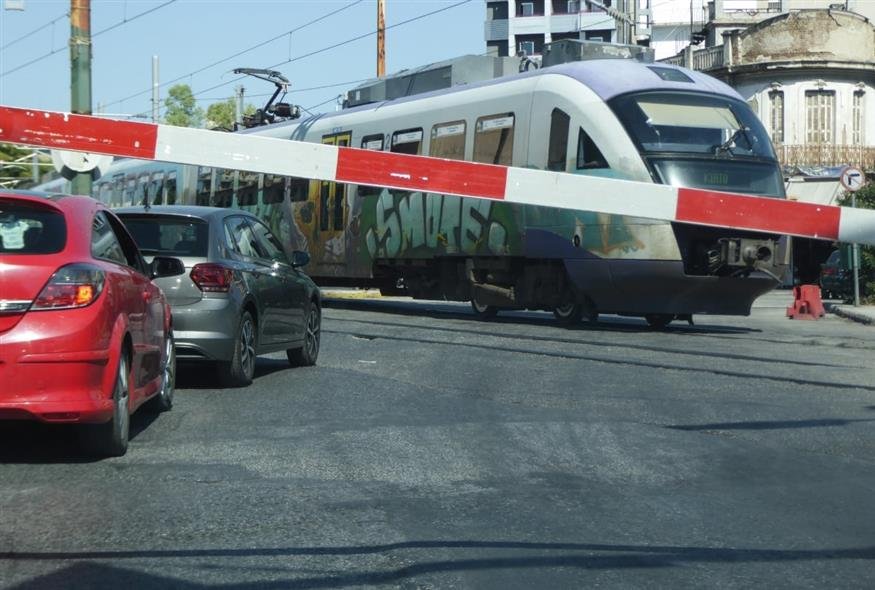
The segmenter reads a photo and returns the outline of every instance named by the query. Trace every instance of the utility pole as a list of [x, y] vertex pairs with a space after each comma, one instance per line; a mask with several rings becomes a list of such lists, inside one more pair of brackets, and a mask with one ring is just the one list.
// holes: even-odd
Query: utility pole
[[153, 55], [152, 60], [152, 123], [159, 123], [159, 108], [160, 104], [159, 91], [159, 59], [157, 55]]
[[[71, 111], [76, 114], [92, 115], [91, 98], [91, 37], [90, 0], [71, 0], [70, 18], [71, 22], [70, 52], [71, 58]], [[90, 195], [92, 188], [92, 177], [90, 171], [85, 173], [79, 173], [72, 179], [72, 193]]]
[[244, 105], [244, 94], [245, 90], [243, 85], [238, 85], [235, 90], [235, 120], [234, 129], [235, 131], [243, 125]]
[[378, 0], [377, 5], [377, 78], [385, 76], [385, 0]]

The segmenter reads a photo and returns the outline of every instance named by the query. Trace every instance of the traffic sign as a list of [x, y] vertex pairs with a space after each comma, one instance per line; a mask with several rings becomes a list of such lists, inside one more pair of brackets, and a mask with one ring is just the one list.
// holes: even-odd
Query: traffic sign
[[840, 181], [843, 187], [848, 191], [855, 192], [861, 189], [866, 183], [866, 178], [864, 172], [859, 168], [851, 166], [847, 166], [841, 171]]
[[503, 166], [264, 137], [140, 122], [116, 121], [84, 115], [0, 106], [0, 141], [28, 145], [187, 164], [432, 193], [499, 200], [509, 202], [788, 235], [833, 241], [854, 242], [875, 245], [875, 211], [624, 180]]
[[51, 154], [52, 160], [55, 168], [65, 179], [72, 180], [77, 174], [84, 173], [90, 173], [93, 180], [98, 179], [109, 167], [113, 160], [112, 156], [64, 150], [58, 150], [52, 149]]

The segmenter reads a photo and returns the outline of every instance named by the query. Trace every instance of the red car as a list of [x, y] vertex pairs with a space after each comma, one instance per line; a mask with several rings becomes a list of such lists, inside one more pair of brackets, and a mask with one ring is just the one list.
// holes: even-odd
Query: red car
[[0, 191], [0, 420], [36, 420], [44, 422], [81, 424], [82, 441], [88, 450], [101, 455], [120, 456], [128, 449], [130, 415], [148, 400], [158, 411], [171, 408], [175, 375], [175, 357], [170, 308], [161, 289], [152, 282], [153, 278], [184, 274], [184, 267], [179, 259], [158, 257], [148, 265], [121, 221], [103, 205], [89, 197]]

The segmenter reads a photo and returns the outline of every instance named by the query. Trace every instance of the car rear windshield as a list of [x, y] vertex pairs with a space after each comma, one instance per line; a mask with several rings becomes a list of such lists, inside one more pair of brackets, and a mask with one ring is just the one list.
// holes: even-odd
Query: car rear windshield
[[178, 256], [206, 257], [208, 253], [208, 224], [205, 220], [172, 216], [146, 215], [123, 215], [122, 220], [134, 238], [142, 252], [147, 255], [156, 255], [160, 254]]
[[0, 199], [0, 254], [50, 254], [60, 252], [65, 247], [67, 230], [63, 214], [58, 211], [38, 204]]

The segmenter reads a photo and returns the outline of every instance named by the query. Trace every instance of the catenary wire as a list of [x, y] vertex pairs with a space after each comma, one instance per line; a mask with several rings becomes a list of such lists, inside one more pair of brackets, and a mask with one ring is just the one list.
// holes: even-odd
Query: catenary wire
[[35, 29], [7, 43], [0, 48], [0, 50], [4, 50], [18, 42], [30, 37], [36, 33], [50, 26], [52, 26], [59, 20], [63, 18], [69, 17], [69, 11], [63, 14]]
[[[290, 35], [312, 25], [363, 2], [365, 0], [357, 0], [340, 8], [327, 13], [281, 34], [240, 51], [227, 57], [200, 68], [194, 71], [162, 83], [158, 87], [162, 87], [190, 77], [249, 52]], [[131, 95], [106, 103], [106, 106], [117, 104], [148, 93], [153, 90], [150, 88]]]
[[[113, 25], [91, 35], [92, 38], [123, 25], [131, 22], [139, 18], [178, 1], [179, 0], [168, 0], [168, 1], [156, 7], [149, 9], [130, 18], [126, 18]], [[66, 46], [42, 55], [35, 58], [10, 70], [0, 73], [0, 78], [4, 77], [29, 66], [55, 54], [68, 49]]]

